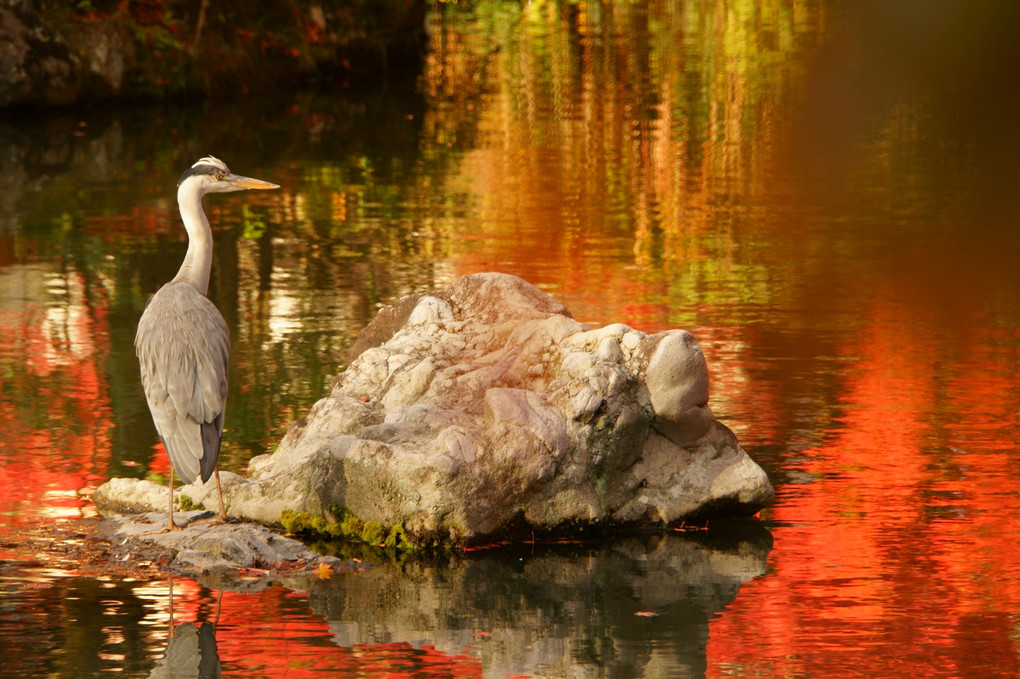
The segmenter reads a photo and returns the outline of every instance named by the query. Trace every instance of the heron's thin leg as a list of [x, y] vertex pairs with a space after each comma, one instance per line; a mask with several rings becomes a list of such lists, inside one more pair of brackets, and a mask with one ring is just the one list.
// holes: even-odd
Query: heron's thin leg
[[166, 530], [170, 531], [174, 530], [178, 530], [173, 518], [174, 510], [174, 498], [173, 494], [174, 476], [174, 471], [172, 465], [170, 470], [169, 493], [170, 500], [169, 503], [169, 518], [168, 525]]
[[174, 618], [173, 593], [173, 579], [172, 575], [169, 579], [169, 636], [173, 637], [175, 631]]
[[219, 473], [218, 472], [218, 467], [214, 468], [214, 473], [216, 480], [219, 500], [220, 510], [220, 516], [223, 522], [227, 521], [227, 516], [225, 511], [225, 507], [223, 499], [222, 490]]

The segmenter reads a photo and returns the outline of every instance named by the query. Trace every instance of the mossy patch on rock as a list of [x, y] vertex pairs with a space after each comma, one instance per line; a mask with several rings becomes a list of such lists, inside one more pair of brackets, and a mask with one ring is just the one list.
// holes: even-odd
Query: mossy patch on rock
[[181, 511], [204, 510], [205, 508], [203, 504], [199, 502], [197, 503], [190, 497], [183, 493], [179, 493], [175, 498], [175, 505], [177, 509]]
[[330, 508], [333, 519], [308, 513], [285, 510], [281, 513], [280, 523], [287, 532], [315, 539], [316, 538], [362, 544], [372, 547], [403, 552], [416, 550], [419, 546], [410, 541], [402, 524], [387, 526], [377, 521], [363, 521], [345, 507], [334, 506]]

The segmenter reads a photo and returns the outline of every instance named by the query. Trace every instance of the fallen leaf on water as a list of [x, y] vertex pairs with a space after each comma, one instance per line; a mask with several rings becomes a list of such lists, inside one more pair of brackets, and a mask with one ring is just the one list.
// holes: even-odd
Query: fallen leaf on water
[[332, 567], [327, 563], [323, 562], [313, 571], [321, 580], [330, 579], [334, 572]]
[[242, 577], [261, 577], [267, 575], [270, 571], [266, 569], [259, 568], [253, 567], [244, 567], [240, 569], [239, 575]]

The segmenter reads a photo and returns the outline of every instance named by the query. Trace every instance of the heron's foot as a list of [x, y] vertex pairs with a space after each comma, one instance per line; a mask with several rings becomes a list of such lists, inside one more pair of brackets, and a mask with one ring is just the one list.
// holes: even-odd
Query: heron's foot
[[183, 530], [183, 527], [169, 521], [166, 525], [159, 529], [146, 532], [140, 535], [155, 535], [177, 531]]

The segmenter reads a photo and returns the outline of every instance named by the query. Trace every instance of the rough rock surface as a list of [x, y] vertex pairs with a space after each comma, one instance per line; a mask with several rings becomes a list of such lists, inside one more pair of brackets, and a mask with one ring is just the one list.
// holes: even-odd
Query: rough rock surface
[[235, 576], [244, 569], [282, 570], [292, 575], [300, 571], [309, 571], [324, 562], [336, 570], [344, 565], [338, 559], [314, 553], [299, 541], [276, 534], [268, 528], [248, 523], [219, 523], [208, 520], [215, 517], [214, 513], [206, 510], [175, 512], [175, 522], [183, 530], [168, 532], [160, 532], [166, 525], [166, 514], [155, 512], [125, 516], [118, 515], [104, 518], [97, 532], [99, 537], [128, 548], [127, 554], [137, 560], [146, 549], [170, 559], [169, 570], [189, 576]]
[[[710, 516], [752, 514], [773, 501], [773, 490], [764, 472], [746, 454], [731, 431], [711, 416], [707, 365], [697, 340], [683, 329], [648, 335], [618, 323], [592, 331], [570, 317], [565, 308], [529, 283], [506, 274], [467, 275], [440, 292], [407, 298], [380, 313], [352, 348], [349, 367], [335, 382], [331, 394], [314, 405], [307, 417], [293, 424], [275, 453], [251, 459], [248, 479], [226, 474], [224, 492], [229, 514], [269, 524], [279, 523], [283, 509], [329, 517], [340, 506], [363, 521], [403, 527], [412, 540], [469, 543], [521, 526], [537, 531], [568, 530], [594, 524], [661, 525]], [[96, 491], [97, 501], [114, 507], [160, 509], [166, 504], [165, 488], [158, 502], [139, 498], [157, 488], [115, 480]], [[207, 487], [183, 488], [196, 503], [204, 500]]]

